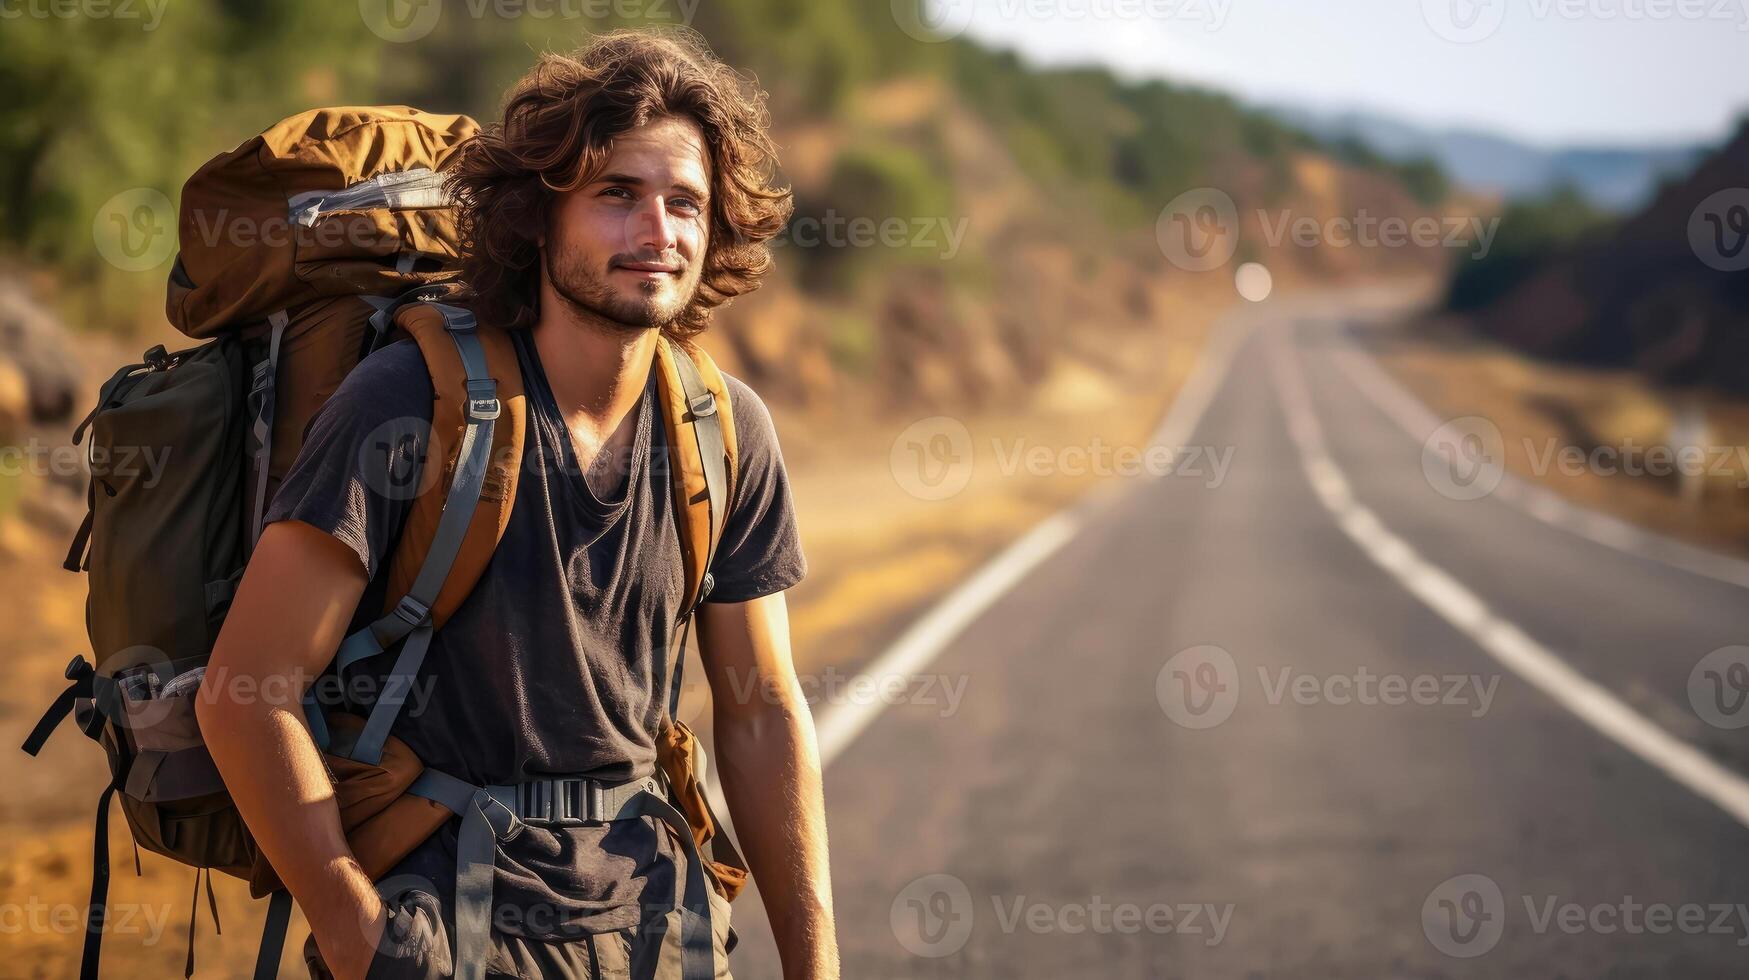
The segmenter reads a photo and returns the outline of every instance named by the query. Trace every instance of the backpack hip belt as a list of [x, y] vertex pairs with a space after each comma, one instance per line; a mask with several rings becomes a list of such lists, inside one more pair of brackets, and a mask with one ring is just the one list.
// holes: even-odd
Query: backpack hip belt
[[700, 850], [685, 816], [670, 801], [658, 777], [644, 777], [614, 784], [586, 777], [550, 777], [514, 784], [495, 784], [482, 787], [428, 768], [406, 792], [436, 802], [463, 818], [458, 839], [455, 902], [457, 976], [484, 963], [489, 947], [493, 877], [497, 843], [514, 838], [524, 825], [563, 827], [655, 818], [667, 825], [683, 848], [687, 862], [684, 891], [679, 905], [691, 914], [682, 917], [682, 971], [687, 978], [715, 976], [710, 888]]

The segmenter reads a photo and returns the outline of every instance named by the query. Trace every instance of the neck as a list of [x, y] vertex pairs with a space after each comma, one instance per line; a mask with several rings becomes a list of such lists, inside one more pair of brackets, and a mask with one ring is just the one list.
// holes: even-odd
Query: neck
[[613, 432], [638, 403], [649, 373], [660, 331], [653, 329], [639, 329], [608, 321], [595, 314], [578, 309], [543, 284], [541, 314], [531, 333], [557, 405], [568, 421], [582, 424], [605, 434]]

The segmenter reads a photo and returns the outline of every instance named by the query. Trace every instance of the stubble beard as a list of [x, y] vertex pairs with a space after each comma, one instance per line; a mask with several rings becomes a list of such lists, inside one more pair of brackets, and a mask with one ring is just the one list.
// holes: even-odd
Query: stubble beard
[[627, 300], [601, 277], [593, 274], [577, 263], [562, 266], [555, 257], [556, 250], [547, 249], [544, 256], [547, 278], [557, 295], [577, 314], [630, 332], [664, 328], [673, 323], [688, 306], [697, 289], [696, 280], [685, 293], [666, 303], [659, 298], [660, 284], [652, 282], [639, 283], [638, 289], [643, 295], [642, 300]]

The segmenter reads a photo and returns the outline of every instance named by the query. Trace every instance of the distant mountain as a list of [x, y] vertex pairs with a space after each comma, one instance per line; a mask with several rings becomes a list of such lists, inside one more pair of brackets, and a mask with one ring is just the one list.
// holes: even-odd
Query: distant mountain
[[1281, 119], [1325, 139], [1357, 138], [1385, 156], [1400, 160], [1423, 156], [1432, 156], [1459, 185], [1474, 191], [1518, 198], [1537, 196], [1566, 182], [1578, 188], [1589, 201], [1609, 211], [1629, 212], [1647, 203], [1663, 178], [1685, 176], [1709, 148], [1699, 144], [1664, 146], [1579, 146], [1550, 149], [1483, 131], [1424, 127], [1382, 114], [1359, 111], [1323, 111], [1294, 106], [1278, 106], [1267, 109]]

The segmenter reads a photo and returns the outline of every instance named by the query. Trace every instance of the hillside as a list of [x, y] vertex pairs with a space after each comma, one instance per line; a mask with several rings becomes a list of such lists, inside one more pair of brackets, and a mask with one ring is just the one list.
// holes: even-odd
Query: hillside
[[1748, 124], [1722, 148], [1702, 160], [1688, 178], [1665, 187], [1646, 208], [1617, 224], [1599, 227], [1476, 314], [1476, 324], [1485, 333], [1533, 354], [1603, 367], [1628, 368], [1662, 385], [1704, 385], [1737, 395], [1749, 394], [1749, 284], [1739, 272], [1749, 264], [1745, 243], [1749, 227], [1749, 131]]

